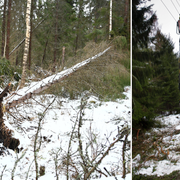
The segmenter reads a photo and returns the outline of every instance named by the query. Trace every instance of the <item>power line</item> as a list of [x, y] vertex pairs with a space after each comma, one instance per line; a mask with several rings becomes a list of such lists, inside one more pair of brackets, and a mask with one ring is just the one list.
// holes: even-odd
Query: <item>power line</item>
[[178, 3], [179, 7], [180, 5], [179, 3], [178, 0], [175, 1]]
[[175, 21], [176, 23], [176, 20], [172, 14], [167, 7], [163, 2], [162, 0], [161, 1], [168, 11], [171, 15]]
[[179, 15], [179, 12], [174, 4], [172, 0], [171, 1], [172, 3]]

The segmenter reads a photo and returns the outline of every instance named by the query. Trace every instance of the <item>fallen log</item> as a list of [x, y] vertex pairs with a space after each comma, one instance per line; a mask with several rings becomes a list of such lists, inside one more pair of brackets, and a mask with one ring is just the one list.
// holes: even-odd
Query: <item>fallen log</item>
[[70, 68], [64, 70], [54, 75], [48, 77], [38, 82], [33, 82], [29, 87], [25, 87], [19, 90], [18, 90], [12, 94], [6, 99], [6, 103], [5, 107], [8, 111], [11, 108], [15, 107], [18, 104], [22, 103], [26, 100], [32, 98], [34, 94], [35, 95], [50, 87], [53, 84], [61, 81], [70, 75], [89, 63], [93, 60], [101, 56], [102, 55], [112, 47], [108, 47], [108, 48], [98, 54], [79, 63]]

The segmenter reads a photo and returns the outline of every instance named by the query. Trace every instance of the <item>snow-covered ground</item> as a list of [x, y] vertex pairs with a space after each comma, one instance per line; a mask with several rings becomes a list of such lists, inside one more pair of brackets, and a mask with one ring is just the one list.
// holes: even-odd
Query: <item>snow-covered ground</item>
[[[117, 100], [116, 102], [102, 102], [96, 97], [85, 93], [84, 96], [76, 100], [70, 100], [67, 98], [56, 97], [53, 95], [42, 95], [36, 96], [32, 99], [10, 110], [10, 113], [6, 112], [4, 116], [6, 126], [14, 131], [14, 137], [20, 140], [19, 148], [23, 149], [18, 154], [9, 149], [5, 151], [3, 155], [0, 156], [0, 178], [2, 174], [2, 179], [11, 179], [13, 170], [14, 169], [14, 180], [25, 179], [31, 180], [35, 178], [34, 147], [35, 133], [36, 135], [39, 120], [42, 118], [40, 131], [38, 135], [37, 147], [39, 147], [37, 154], [37, 158], [38, 166], [45, 166], [45, 174], [38, 179], [43, 180], [53, 180], [57, 179], [55, 168], [55, 162], [59, 179], [64, 180], [66, 179], [65, 172], [66, 172], [64, 164], [67, 156], [68, 148], [70, 146], [69, 150], [71, 155], [69, 171], [70, 177], [73, 179], [77, 172], [82, 173], [82, 161], [81, 161], [78, 149], [79, 145], [78, 134], [78, 126], [80, 129], [83, 149], [83, 153], [87, 155], [91, 160], [95, 157], [97, 157], [95, 161], [98, 161], [111, 144], [117, 139], [118, 131], [118, 126], [120, 128], [130, 127], [131, 123], [131, 98], [130, 87], [127, 87], [125, 92], [126, 98]], [[100, 178], [100, 174], [102, 180], [106, 179], [110, 180], [116, 178], [113, 176], [109, 176], [104, 168], [115, 175], [118, 180], [121, 180], [122, 174], [122, 166], [123, 162], [122, 157], [122, 150], [123, 142], [117, 142], [111, 149], [106, 157], [105, 157], [97, 168], [101, 173], [93, 173], [92, 179]], [[81, 103], [86, 103], [87, 103], [83, 111], [83, 122], [81, 126], [77, 124], [80, 114], [80, 109]], [[131, 169], [131, 150], [126, 151], [127, 168]], [[125, 180], [130, 180], [132, 175], [128, 174]], [[15, 167], [15, 161], [24, 155], [17, 163]], [[127, 139], [131, 141], [130, 134]], [[74, 135], [71, 134], [74, 127]], [[1, 142], [0, 145], [2, 147]]]
[[164, 126], [160, 128], [156, 128], [152, 129], [152, 131], [147, 133], [147, 136], [148, 134], [150, 138], [146, 139], [147, 140], [143, 143], [148, 143], [149, 145], [149, 149], [153, 149], [153, 153], [151, 150], [151, 154], [147, 154], [146, 157], [146, 161], [142, 162], [142, 158], [140, 154], [139, 154], [133, 159], [132, 166], [134, 169], [136, 166], [136, 174], [141, 174], [152, 175], [163, 176], [163, 175], [172, 173], [172, 172], [180, 169], [180, 118], [180, 114], [176, 115], [171, 115], [163, 117], [158, 117], [157, 120], [159, 120]]

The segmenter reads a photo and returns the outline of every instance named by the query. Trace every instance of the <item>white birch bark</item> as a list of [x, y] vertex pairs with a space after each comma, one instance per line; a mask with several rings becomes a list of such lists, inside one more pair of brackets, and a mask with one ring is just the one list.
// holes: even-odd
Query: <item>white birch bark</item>
[[111, 39], [111, 34], [110, 34], [112, 30], [112, 0], [110, 0], [110, 13], [109, 26], [109, 39]]
[[26, 34], [25, 45], [23, 59], [23, 66], [22, 75], [20, 83], [20, 87], [21, 89], [24, 85], [25, 84], [26, 72], [27, 61], [29, 48], [30, 34], [30, 20], [31, 4], [31, 0], [27, 0], [27, 4], [26, 15]]

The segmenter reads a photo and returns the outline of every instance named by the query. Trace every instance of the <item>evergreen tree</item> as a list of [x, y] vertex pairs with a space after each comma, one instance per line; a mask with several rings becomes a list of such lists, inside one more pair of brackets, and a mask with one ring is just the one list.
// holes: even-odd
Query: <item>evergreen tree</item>
[[[29, 58], [29, 70], [32, 64], [32, 71], [34, 66], [41, 66], [44, 68], [49, 68], [53, 63], [60, 63], [62, 56], [62, 50], [64, 46], [66, 49], [66, 56], [74, 56], [78, 49], [83, 48], [87, 42], [93, 40], [98, 43], [98, 42], [109, 39], [109, 0], [92, 0], [88, 1], [78, 0], [48, 0], [44, 1], [40, 0], [32, 0], [31, 25], [31, 35], [28, 58]], [[1, 44], [1, 55], [4, 56], [6, 51], [7, 22], [8, 16], [7, 17], [8, 6], [8, 2], [11, 2], [11, 16], [9, 29], [10, 35], [10, 40], [8, 44], [9, 50], [9, 59], [11, 64], [21, 66], [23, 57], [26, 27], [25, 18], [27, 3], [27, 1], [21, 0], [17, 1], [2, 1], [0, 11], [2, 15], [0, 18], [1, 29], [0, 33], [2, 41]], [[128, 11], [128, 0], [118, 1], [120, 0], [113, 0], [113, 30], [115, 35], [126, 35], [128, 30], [121, 32], [125, 22], [123, 21], [129, 22]]]
[[108, 38], [109, 34], [109, 2], [100, 0], [99, 1], [95, 0], [92, 0], [89, 4], [90, 14], [89, 12], [90, 29], [89, 34], [86, 36], [90, 39], [92, 39], [96, 42], [99, 42], [97, 41], [102, 40], [103, 37]]
[[[150, 51], [148, 50], [149, 49], [138, 52], [137, 51], [133, 53], [133, 59], [132, 74], [132, 78], [133, 84], [132, 82], [132, 87], [133, 103], [132, 101], [133, 109], [133, 127], [141, 127], [146, 128], [152, 125], [153, 121], [152, 121], [155, 116], [156, 115], [154, 110], [158, 107], [158, 102], [155, 95], [154, 87], [150, 85], [151, 81], [149, 81], [153, 78], [154, 70], [151, 65], [151, 61], [154, 57], [154, 53]], [[142, 62], [139, 60], [143, 60]]]
[[178, 77], [178, 60], [176, 54], [174, 54], [173, 49], [174, 49], [174, 45], [171, 39], [162, 34], [160, 30], [158, 30], [155, 38], [156, 40], [155, 44], [155, 48], [156, 52], [159, 52], [160, 56], [156, 59], [154, 59], [154, 67], [156, 74], [155, 73], [156, 80], [154, 84], [157, 88], [158, 92], [157, 93], [161, 95], [160, 98], [161, 104], [158, 110], [160, 112], [167, 111], [167, 110], [171, 113], [178, 110], [179, 108], [179, 98]]
[[[133, 89], [132, 93], [133, 97], [133, 128], [149, 128], [154, 125], [154, 118], [159, 114], [161, 114], [167, 111], [171, 113], [178, 110], [179, 97], [178, 82], [178, 63], [176, 55], [173, 52], [174, 47], [172, 41], [161, 33], [159, 30], [154, 38], [150, 37], [153, 27], [153, 23], [155, 22], [156, 16], [155, 14], [151, 15], [149, 19], [154, 18], [148, 24], [144, 14], [150, 11], [149, 7], [136, 8], [138, 4], [137, 0], [133, 7], [133, 12], [137, 15], [133, 20], [133, 33], [135, 34], [133, 38], [133, 62], [132, 73]], [[154, 45], [155, 45], [153, 49], [147, 48], [153, 38]], [[148, 35], [147, 37], [143, 37], [144, 33]]]
[[[151, 32], [153, 27], [153, 23], [157, 20], [156, 14], [154, 12], [151, 16], [152, 10], [151, 11], [152, 5], [147, 7], [138, 7], [144, 2], [141, 0], [133, 0], [132, 3], [132, 38], [132, 42], [133, 50], [135, 50], [137, 48], [147, 48], [149, 42], [153, 40], [149, 35]], [[147, 18], [146, 14], [150, 15], [149, 16], [149, 18]]]
[[142, 1], [140, 0], [133, 0], [132, 3], [132, 18], [133, 16], [132, 23], [132, 53], [133, 51], [132, 60], [133, 64], [132, 69], [132, 87], [133, 91], [132, 92], [133, 98], [132, 102], [133, 108], [133, 127], [142, 126], [146, 128], [153, 122], [149, 121], [155, 116], [154, 109], [156, 105], [154, 99], [154, 93], [153, 88], [149, 86], [149, 78], [152, 78], [153, 74], [153, 70], [150, 63], [149, 63], [152, 57], [153, 59], [153, 54], [151, 51], [150, 53], [148, 49], [141, 49], [147, 47], [150, 40], [149, 35], [153, 27], [153, 23], [156, 18], [156, 15], [154, 14], [148, 19], [145, 18], [145, 14], [149, 12], [150, 12], [151, 6], [138, 8], [142, 3]]

